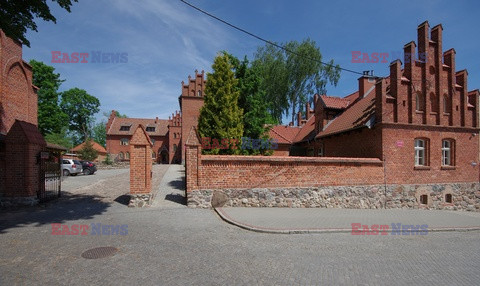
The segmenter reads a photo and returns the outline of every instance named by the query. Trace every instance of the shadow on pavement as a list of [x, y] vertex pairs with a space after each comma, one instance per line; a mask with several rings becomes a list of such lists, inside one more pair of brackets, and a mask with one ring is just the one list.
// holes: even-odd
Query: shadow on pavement
[[81, 195], [75, 195], [67, 192], [63, 192], [62, 197], [56, 200], [33, 207], [24, 207], [13, 209], [8, 209], [0, 210], [0, 234], [5, 232], [8, 229], [22, 227], [32, 223], [36, 226], [40, 226], [53, 223], [65, 223], [69, 221], [90, 219], [97, 215], [104, 213], [111, 204], [103, 201], [101, 196]]
[[186, 199], [183, 195], [179, 194], [168, 194], [165, 196], [165, 200], [168, 200], [182, 205], [186, 205]]
[[124, 194], [126, 195], [122, 195], [116, 198], [114, 201], [123, 205], [124, 205], [128, 206], [130, 201], [130, 195]]

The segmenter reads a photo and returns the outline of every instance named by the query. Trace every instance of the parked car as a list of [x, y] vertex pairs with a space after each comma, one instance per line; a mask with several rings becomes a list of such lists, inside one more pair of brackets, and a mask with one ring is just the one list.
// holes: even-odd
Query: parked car
[[80, 161], [82, 165], [83, 170], [83, 174], [86, 175], [92, 175], [97, 171], [97, 167], [96, 166], [93, 162], [87, 161]]
[[62, 170], [63, 176], [67, 176], [72, 175], [70, 176], [75, 176], [83, 171], [82, 164], [81, 165], [80, 161], [71, 159], [62, 159]]

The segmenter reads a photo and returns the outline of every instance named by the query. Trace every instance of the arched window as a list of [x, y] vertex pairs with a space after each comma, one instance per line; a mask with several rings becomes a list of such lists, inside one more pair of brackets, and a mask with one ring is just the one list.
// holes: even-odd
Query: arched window
[[129, 145], [129, 140], [126, 138], [122, 138], [120, 141], [120, 145]]
[[174, 133], [174, 138], [177, 138], [177, 133]]
[[175, 143], [173, 146], [173, 151], [176, 152], [177, 150], [177, 146]]
[[424, 98], [422, 94], [421, 93], [417, 93], [416, 96], [416, 111], [423, 112], [424, 110]]
[[131, 153], [127, 152], [125, 154], [125, 159], [128, 160], [130, 159], [130, 154]]
[[118, 156], [120, 160], [124, 160], [124, 153], [122, 152], [120, 152]]
[[200, 90], [199, 89], [197, 93], [198, 97], [201, 97], [202, 95], [202, 91]]

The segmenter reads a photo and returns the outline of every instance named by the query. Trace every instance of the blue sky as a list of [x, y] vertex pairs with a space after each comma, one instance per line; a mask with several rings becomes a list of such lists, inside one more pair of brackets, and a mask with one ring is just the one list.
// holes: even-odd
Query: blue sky
[[[31, 43], [31, 48], [24, 47], [23, 56], [25, 60], [35, 59], [53, 66], [65, 81], [62, 85], [61, 90], [78, 87], [99, 98], [102, 112], [114, 109], [131, 117], [166, 118], [178, 108], [178, 97], [181, 91], [181, 81], [187, 81], [188, 75], [194, 75], [195, 70], [209, 72], [216, 52], [225, 50], [241, 58], [245, 55], [252, 59], [257, 47], [265, 44], [194, 10], [177, 0], [143, 0], [135, 1], [79, 0], [69, 13], [59, 8], [57, 4], [49, 2], [52, 12], [57, 19], [57, 23], [37, 21], [39, 33], [29, 32], [27, 36]], [[432, 27], [440, 23], [443, 27], [443, 49], [456, 48], [456, 70], [468, 69], [469, 75], [469, 90], [480, 88], [480, 43], [478, 17], [480, 1], [371, 1], [323, 1], [245, 0], [241, 1], [225, 0], [190, 0], [189, 2], [221, 18], [272, 41], [283, 42], [294, 40], [300, 41], [309, 37], [317, 42], [325, 62], [332, 59], [343, 67], [357, 71], [372, 70], [379, 76], [388, 76], [388, 63], [352, 63], [352, 51], [373, 52], [401, 52], [406, 43], [417, 40], [416, 27], [427, 19]], [[106, 53], [128, 53], [128, 62], [121, 63], [52, 63], [52, 50], [64, 53], [100, 51]], [[344, 96], [358, 89], [358, 75], [342, 72], [338, 85], [327, 87], [329, 95]]]

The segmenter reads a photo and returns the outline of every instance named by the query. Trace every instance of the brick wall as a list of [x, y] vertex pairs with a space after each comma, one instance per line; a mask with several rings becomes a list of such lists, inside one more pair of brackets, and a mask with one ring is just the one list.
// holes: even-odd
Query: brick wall
[[37, 125], [37, 96], [36, 91], [32, 84], [32, 67], [22, 60], [22, 45], [5, 36], [4, 32], [0, 30], [0, 64], [1, 68], [0, 77], [0, 133], [6, 134], [14, 123], [16, 119]]
[[[387, 182], [394, 184], [416, 184], [448, 183], [463, 182], [479, 182], [478, 152], [478, 136], [472, 134], [479, 134], [472, 128], [469, 132], [462, 128], [444, 128], [436, 126], [424, 126], [420, 127], [416, 126], [400, 125], [391, 124], [384, 127], [382, 134], [384, 145], [386, 164]], [[415, 138], [424, 138], [428, 139], [429, 143], [427, 147], [427, 156], [428, 166], [424, 167], [415, 167], [414, 148], [414, 142]], [[454, 160], [453, 166], [446, 167], [442, 167], [442, 139], [453, 139], [455, 143], [453, 148]]]

